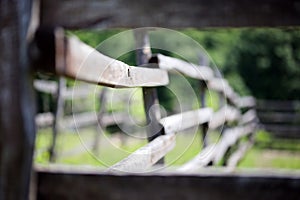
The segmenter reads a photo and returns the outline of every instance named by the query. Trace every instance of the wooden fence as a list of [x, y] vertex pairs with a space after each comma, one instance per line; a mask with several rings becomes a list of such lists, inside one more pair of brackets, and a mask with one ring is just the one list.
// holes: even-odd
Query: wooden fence
[[[242, 98], [238, 96], [224, 79], [215, 77], [213, 72], [208, 66], [200, 66], [175, 58], [165, 56], [160, 54], [151, 56], [149, 40], [145, 30], [138, 30], [135, 32], [137, 52], [137, 64], [146, 64], [150, 61], [151, 68], [141, 67], [133, 67], [121, 62], [108, 57], [94, 50], [74, 37], [70, 38], [63, 37], [61, 28], [53, 31], [53, 41], [56, 45], [54, 51], [47, 54], [47, 56], [54, 57], [60, 61], [55, 61], [55, 68], [45, 68], [46, 64], [36, 66], [44, 66], [40, 70], [45, 70], [83, 81], [114, 87], [143, 87], [144, 99], [147, 123], [149, 125], [147, 130], [150, 143], [119, 163], [110, 168], [114, 171], [122, 170], [134, 172], [140, 170], [144, 170], [150, 167], [162, 158], [169, 151], [175, 146], [175, 134], [186, 129], [200, 125], [207, 126], [206, 131], [212, 131], [228, 122], [236, 121], [239, 125], [238, 127], [226, 130], [219, 143], [208, 146], [208, 148], [215, 147], [209, 152], [212, 154], [206, 165], [212, 162], [219, 163], [230, 147], [242, 138], [242, 137], [254, 132], [256, 127], [255, 122], [256, 118], [255, 113], [252, 109], [243, 115], [240, 109], [244, 107], [255, 107], [255, 100], [250, 97]], [[161, 119], [159, 110], [150, 109], [153, 105], [158, 104], [157, 92], [154, 86], [164, 85], [168, 84], [168, 76], [167, 71], [174, 71], [179, 72], [186, 76], [200, 80], [199, 91], [204, 84], [208, 89], [216, 91], [222, 95], [229, 103], [215, 113], [209, 108], [200, 108], [200, 109], [166, 117]], [[36, 47], [43, 46], [39, 41], [49, 41], [48, 34], [41, 31], [37, 33]], [[204, 97], [200, 105], [205, 106]], [[187, 164], [198, 163], [194, 160]], [[56, 52], [65, 52], [64, 56]], [[238, 158], [235, 164], [230, 164], [233, 166], [237, 164]], [[44, 49], [38, 49], [41, 53]], [[243, 120], [246, 116], [249, 119]], [[202, 94], [206, 93], [203, 89]], [[240, 148], [245, 149], [242, 145]], [[195, 164], [195, 168], [199, 167]]]
[[[250, 26], [284, 26], [299, 25], [299, 3], [292, 0], [284, 1], [244, 1], [230, 0], [224, 7], [224, 2], [216, 1], [193, 0], [186, 2], [175, 0], [162, 3], [158, 0], [138, 2], [134, 0], [126, 1], [90, 1], [86, 2], [75, 0], [54, 1], [50, 0], [28, 1], [1, 1], [0, 11], [1, 15], [1, 30], [0, 45], [6, 51], [1, 51], [0, 68], [2, 74], [0, 81], [2, 88], [0, 96], [1, 119], [0, 126], [1, 131], [0, 154], [1, 165], [0, 192], [1, 199], [27, 199], [28, 195], [35, 135], [32, 71], [41, 71], [104, 86], [120, 88], [125, 87], [143, 87], [144, 105], [148, 126], [149, 144], [113, 166], [104, 174], [93, 171], [76, 171], [52, 168], [43, 169], [37, 168], [34, 174], [33, 191], [32, 195], [40, 199], [84, 199], [88, 198], [121, 199], [140, 199], [142, 194], [149, 200], [152, 195], [158, 199], [168, 198], [179, 199], [183, 198], [192, 199], [205, 198], [218, 199], [225, 197], [232, 199], [263, 199], [267, 197], [274, 199], [288, 198], [296, 200], [300, 183], [299, 175], [245, 175], [221, 173], [191, 175], [184, 173], [212, 164], [217, 164], [223, 159], [223, 164], [233, 168], [253, 142], [253, 134], [256, 128], [256, 115], [253, 109], [241, 114], [241, 108], [255, 106], [253, 98], [241, 98], [235, 93], [224, 79], [216, 77], [209, 67], [200, 67], [184, 61], [162, 55], [151, 56], [146, 32], [137, 31], [135, 35], [137, 43], [137, 65], [146, 64], [156, 65], [158, 68], [133, 67], [104, 55], [73, 37], [65, 37], [63, 29], [57, 27], [74, 28], [81, 28], [94, 25], [112, 27], [161, 26], [173, 27]], [[224, 96], [229, 104], [215, 113], [202, 102], [203, 108], [162, 118], [157, 110], [149, 108], [158, 103], [156, 86], [168, 85], [168, 73], [169, 69], [200, 80], [203, 84], [198, 85], [201, 90], [209, 89], [217, 91]], [[176, 133], [190, 127], [202, 125], [206, 133], [230, 121], [235, 121], [237, 126], [225, 129], [218, 143], [208, 144], [195, 158], [172, 173], [145, 175], [116, 174], [115, 172], [143, 172], [156, 163], [163, 163], [163, 157], [174, 145]], [[228, 150], [244, 137], [249, 137], [244, 144], [242, 140], [238, 145], [238, 151], [232, 152]], [[179, 12], [173, 8], [183, 8]]]
[[263, 128], [269, 132], [275, 137], [283, 139], [300, 139], [300, 101], [285, 101], [259, 100], [257, 105], [258, 115]]
[[[63, 36], [61, 28], [53, 31], [53, 37], [49, 37], [49, 33], [41, 30], [37, 33], [35, 47], [44, 47], [39, 42], [52, 40], [56, 44], [53, 52], [47, 52], [47, 56], [55, 58], [55, 67], [50, 66], [46, 63], [40, 64], [42, 62], [50, 59], [36, 60], [35, 63], [39, 63], [36, 68], [43, 71], [50, 72], [95, 84], [99, 84], [112, 87], [143, 87], [144, 101], [144, 106], [148, 127], [147, 133], [149, 138], [149, 144], [139, 149], [128, 157], [112, 166], [108, 169], [108, 173], [129, 173], [145, 172], [157, 163], [164, 164], [163, 158], [175, 145], [176, 133], [192, 127], [203, 125], [204, 135], [220, 127], [229, 122], [236, 122], [237, 126], [232, 128], [225, 129], [220, 140], [214, 144], [206, 144], [205, 148], [193, 159], [181, 167], [177, 169], [179, 172], [190, 171], [195, 171], [201, 168], [212, 164], [217, 165], [222, 161], [222, 165], [227, 165], [231, 167], [235, 167], [246, 151], [253, 143], [253, 134], [256, 128], [256, 116], [255, 111], [251, 109], [244, 113], [240, 109], [251, 108], [255, 107], [255, 100], [251, 97], [246, 97], [242, 98], [238, 96], [224, 79], [216, 77], [211, 69], [206, 66], [200, 66], [175, 58], [165, 56], [160, 54], [151, 56], [149, 40], [145, 30], [139, 30], [135, 31], [137, 54], [137, 64], [145, 66], [143, 67], [134, 67], [108, 57], [94, 50], [74, 37], [70, 38]], [[161, 118], [159, 110], [151, 109], [153, 105], [158, 104], [158, 95], [155, 86], [159, 86], [168, 84], [168, 72], [175, 71], [192, 78], [200, 80], [199, 85], [199, 91], [202, 87], [202, 95], [204, 95], [206, 89], [217, 91], [228, 103], [215, 113], [205, 105], [205, 98], [201, 98], [201, 104], [203, 108]], [[239, 144], [237, 150], [233, 154], [229, 149], [234, 146], [243, 138], [249, 135], [249, 139], [244, 142]], [[45, 193], [38, 191], [38, 198], [45, 198]], [[38, 50], [42, 56], [44, 49], [40, 48]], [[65, 52], [61, 55], [57, 52]], [[145, 67], [148, 63], [150, 68]], [[43, 65], [43, 69], [38, 67]], [[89, 55], [88, 59], [85, 58]]]

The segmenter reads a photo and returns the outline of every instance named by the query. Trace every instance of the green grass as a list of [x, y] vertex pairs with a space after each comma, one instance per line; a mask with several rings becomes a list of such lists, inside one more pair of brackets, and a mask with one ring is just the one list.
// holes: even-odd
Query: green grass
[[256, 143], [254, 147], [250, 149], [250, 150], [240, 164], [240, 167], [255, 168], [275, 168], [296, 169], [300, 169], [300, 141], [294, 140], [282, 139], [274, 138], [267, 132], [263, 131], [259, 131], [256, 135]]
[[[93, 142], [95, 130], [91, 129], [87, 129], [76, 133], [67, 132], [58, 136], [57, 150], [58, 156], [56, 163], [62, 164], [83, 165], [90, 165], [102, 167], [107, 167], [112, 165], [126, 157], [139, 148], [148, 143], [145, 139], [141, 139], [125, 136], [123, 143], [118, 135], [111, 136], [107, 134], [101, 137], [99, 147], [99, 152], [95, 154], [93, 152], [90, 148], [86, 148], [83, 146], [90, 146], [87, 144]], [[239, 165], [240, 168], [273, 168], [296, 169], [300, 169], [300, 151], [297, 150], [300, 144], [297, 142], [278, 140], [276, 142], [280, 147], [280, 144], [286, 148], [286, 150], [270, 149], [262, 148], [259, 144], [250, 149]], [[201, 137], [199, 133], [192, 134], [190, 133], [178, 133], [176, 139], [176, 147], [166, 155], [165, 160], [168, 165], [176, 166], [181, 165], [194, 157], [200, 151], [202, 143], [200, 139]], [[47, 150], [51, 141], [51, 131], [48, 129], [39, 132], [36, 141], [36, 150], [35, 163], [40, 164], [48, 164], [48, 160], [49, 156]], [[259, 132], [257, 135], [257, 142], [266, 142], [275, 141], [266, 132]], [[71, 154], [74, 150], [71, 149], [75, 149], [75, 153]], [[69, 152], [69, 155], [62, 155]], [[76, 153], [76, 149], [81, 151]]]
[[[57, 152], [58, 158], [56, 162], [62, 164], [79, 164], [101, 166], [110, 166], [115, 163], [126, 157], [133, 152], [147, 143], [146, 139], [135, 139], [125, 135], [125, 142], [122, 143], [118, 135], [109, 136], [107, 134], [101, 137], [99, 147], [99, 153], [94, 154], [92, 150], [88, 147], [90, 142], [94, 140], [94, 133], [92, 129], [90, 130], [83, 131], [78, 134], [76, 133], [71, 134], [69, 133], [60, 134], [58, 137], [58, 141], [56, 150]], [[166, 155], [166, 163], [172, 165], [179, 165], [184, 163], [194, 157], [201, 149], [200, 134], [188, 134], [182, 133], [177, 135], [175, 148]], [[49, 156], [47, 151], [46, 151], [50, 144], [51, 138], [50, 130], [40, 131], [37, 137], [36, 144], [36, 150], [35, 163], [42, 164], [47, 164]], [[81, 153], [76, 153], [72, 154], [72, 149], [81, 149]], [[62, 155], [69, 152], [69, 156], [64, 156]]]
[[201, 137], [199, 133], [193, 134], [192, 134], [181, 133], [176, 136], [176, 145], [174, 149], [167, 154], [166, 159], [166, 163], [169, 165], [181, 165], [191, 159], [198, 154], [201, 149], [202, 145], [202, 144], [200, 140]]
[[254, 147], [247, 154], [240, 164], [239, 167], [244, 168], [276, 168], [295, 169], [300, 169], [300, 152], [283, 151], [263, 149]]

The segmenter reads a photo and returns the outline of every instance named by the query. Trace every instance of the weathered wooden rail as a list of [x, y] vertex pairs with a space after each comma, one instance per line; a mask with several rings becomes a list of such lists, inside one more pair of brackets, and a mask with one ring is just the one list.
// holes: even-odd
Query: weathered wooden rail
[[[60, 1], [44, 0], [25, 0], [0, 1], [1, 28], [0, 33], [0, 46], [6, 51], [0, 51], [0, 82], [3, 89], [0, 90], [0, 167], [0, 199], [28, 199], [28, 195], [35, 135], [34, 110], [32, 72], [41, 71], [110, 87], [143, 87], [147, 123], [151, 118], [155, 121], [148, 128], [149, 144], [111, 168], [113, 172], [128, 171], [143, 171], [157, 162], [163, 163], [162, 157], [172, 148], [176, 132], [192, 126], [203, 125], [206, 134], [230, 121], [234, 121], [240, 126], [233, 128], [226, 128], [217, 144], [208, 144], [192, 161], [180, 168], [181, 174], [147, 175], [116, 174], [111, 172], [101, 173], [64, 170], [51, 168], [35, 170], [36, 181], [32, 184], [38, 193], [31, 193], [39, 199], [79, 199], [94, 198], [117, 199], [140, 199], [142, 192], [147, 200], [153, 196], [158, 199], [168, 198], [179, 199], [183, 198], [192, 199], [206, 198], [217, 199], [227, 197], [231, 199], [263, 199], [267, 198], [278, 199], [286, 198], [297, 199], [300, 182], [299, 175], [255, 175], [206, 173], [194, 175], [181, 173], [183, 171], [218, 163], [224, 157], [224, 164], [233, 167], [248, 147], [253, 143], [252, 134], [255, 130], [255, 112], [239, 113], [241, 107], [251, 107], [255, 104], [251, 98], [241, 99], [222, 78], [213, 76], [208, 67], [199, 67], [190, 63], [160, 55], [155, 58], [158, 68], [133, 67], [104, 55], [73, 37], [66, 37], [62, 28], [115, 27], [161, 26], [178, 28], [191, 27], [221, 27], [270, 26], [299, 26], [300, 22], [299, 2], [292, 0], [282, 1], [278, 0], [246, 1], [231, 0], [226, 2], [217, 1], [191, 0], [185, 2], [177, 0], [157, 1], [94, 1], [64, 0]], [[228, 113], [226, 107], [219, 113], [213, 113], [204, 108], [161, 119], [158, 111], [149, 109], [158, 102], [155, 86], [168, 85], [168, 69], [178, 71], [185, 75], [198, 79], [210, 89], [218, 91], [236, 111]], [[138, 65], [147, 63], [152, 56], [150, 52], [138, 50]], [[148, 42], [146, 33], [137, 33], [137, 47], [147, 48]], [[244, 146], [241, 142], [237, 152], [230, 155], [228, 149], [243, 137], [250, 136]], [[194, 120], [182, 121], [182, 126], [177, 126], [178, 117]], [[208, 123], [207, 118], [215, 118], [219, 122]], [[147, 156], [140, 157], [139, 151]], [[71, 192], [64, 188], [73, 188]], [[200, 84], [201, 90], [206, 89]]]

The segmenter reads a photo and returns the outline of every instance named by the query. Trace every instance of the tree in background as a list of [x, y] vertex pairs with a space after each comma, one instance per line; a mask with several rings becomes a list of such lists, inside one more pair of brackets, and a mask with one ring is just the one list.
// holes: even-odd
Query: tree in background
[[300, 29], [245, 29], [240, 32], [239, 36], [230, 49], [225, 64], [225, 74], [230, 74], [238, 72], [253, 95], [258, 98], [267, 99], [300, 99]]
[[228, 54], [230, 57], [233, 50], [234, 50], [233, 45], [239, 40], [240, 34], [242, 29], [207, 29], [199, 30], [191, 29], [187, 29], [182, 31], [200, 44], [208, 54], [210, 57], [211, 66], [215, 67], [220, 71], [222, 76], [228, 81], [235, 91], [242, 95], [247, 95], [251, 94], [251, 93], [245, 84], [243, 79], [237, 71], [236, 67], [232, 67], [230, 62], [232, 58], [228, 58]]

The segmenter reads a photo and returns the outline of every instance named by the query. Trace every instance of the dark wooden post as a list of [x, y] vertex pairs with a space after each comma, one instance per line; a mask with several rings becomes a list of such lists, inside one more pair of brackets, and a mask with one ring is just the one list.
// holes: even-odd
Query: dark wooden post
[[[206, 106], [206, 94], [207, 86], [205, 81], [201, 80], [199, 81], [200, 89], [200, 103], [202, 108], [205, 108]], [[208, 145], [207, 138], [208, 127], [208, 123], [204, 123], [204, 124], [200, 126], [200, 127], [202, 131], [202, 139], [203, 143], [202, 148], [204, 148]], [[200, 66], [207, 66], [209, 65], [209, 61], [207, 56], [203, 54], [200, 54], [200, 63], [199, 61]]]
[[[164, 131], [162, 125], [157, 121], [161, 118], [161, 114], [158, 106], [159, 102], [157, 94], [157, 89], [153, 87], [144, 87], [143, 89], [143, 93], [144, 107], [146, 115], [147, 129], [148, 140], [151, 141], [157, 137], [158, 136], [164, 134]], [[146, 30], [142, 29], [138, 29], [134, 31], [134, 32], [136, 44], [136, 57], [137, 65], [147, 64], [149, 60], [151, 57], [151, 52], [149, 38]], [[164, 159], [163, 158], [157, 162], [160, 164], [164, 164]]]
[[55, 95], [55, 101], [54, 120], [52, 126], [53, 133], [51, 147], [50, 145], [49, 152], [49, 160], [50, 162], [54, 162], [56, 159], [56, 154], [55, 150], [57, 138], [57, 134], [58, 135], [60, 130], [60, 126], [59, 123], [62, 118], [64, 110], [64, 100], [62, 96], [63, 91], [65, 90], [66, 84], [66, 79], [62, 77], [59, 77], [57, 91]]
[[1, 87], [0, 92], [0, 199], [7, 200], [13, 199], [20, 200], [29, 198], [29, 188], [35, 137], [35, 128], [34, 117], [35, 113], [33, 85], [32, 80], [33, 80], [28, 57], [28, 42], [26, 38], [31, 14], [31, 0], [0, 0], [0, 44], [1, 48], [0, 55], [0, 83]]

